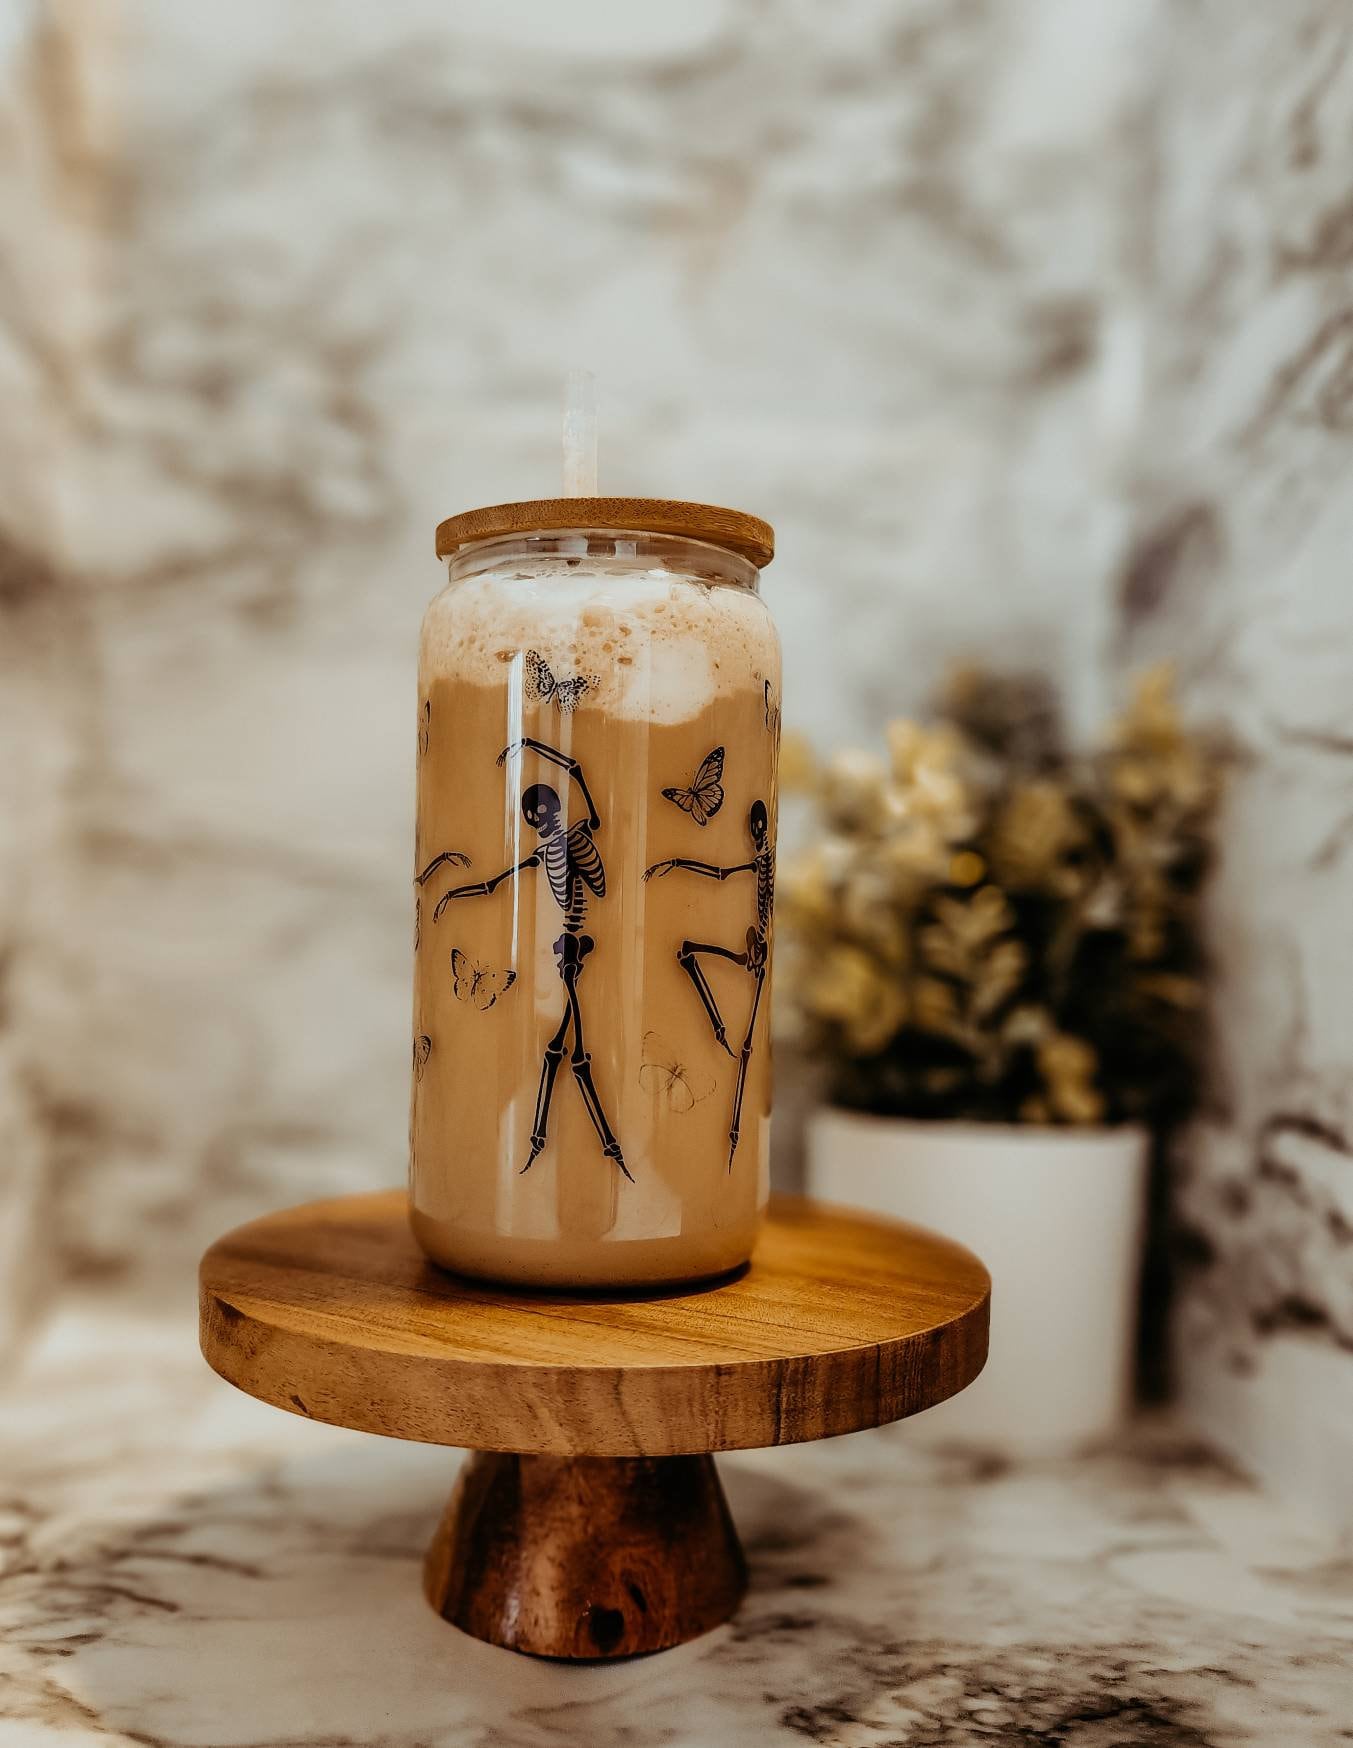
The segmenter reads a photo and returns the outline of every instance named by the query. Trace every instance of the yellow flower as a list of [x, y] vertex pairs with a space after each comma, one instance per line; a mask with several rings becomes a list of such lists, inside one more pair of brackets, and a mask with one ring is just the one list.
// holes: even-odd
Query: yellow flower
[[907, 814], [923, 816], [940, 823], [952, 843], [969, 834], [976, 819], [966, 764], [966, 750], [962, 738], [948, 725], [927, 729], [907, 719], [896, 719], [887, 726], [892, 780], [905, 800]]
[[1008, 938], [998, 942], [979, 965], [972, 989], [971, 1010], [976, 1019], [985, 1020], [1003, 1006], [1019, 987], [1027, 966], [1026, 949], [1018, 939]]
[[1219, 792], [1219, 778], [1215, 760], [1184, 728], [1174, 695], [1174, 671], [1168, 663], [1147, 670], [1138, 677], [1128, 710], [1114, 725], [1110, 735], [1109, 780], [1114, 793], [1139, 810], [1167, 806], [1184, 814], [1212, 809]]
[[1084, 860], [1089, 844], [1089, 836], [1066, 791], [1050, 780], [1039, 779], [1016, 786], [994, 817], [986, 846], [996, 878], [1013, 891], [1043, 892], [1073, 898], [1088, 883]]
[[970, 895], [961, 897], [940, 896], [934, 903], [934, 913], [941, 928], [963, 952], [984, 949], [998, 936], [1012, 928], [1014, 916], [1002, 892], [992, 884], [986, 884]]
[[1037, 1051], [1038, 1066], [1045, 1083], [1047, 1104], [1059, 1121], [1083, 1125], [1097, 1124], [1104, 1116], [1104, 1101], [1094, 1084], [1099, 1062], [1095, 1050], [1083, 1040], [1061, 1032], [1050, 1035], [1040, 1044]]
[[905, 957], [907, 933], [891, 902], [891, 885], [886, 867], [881, 863], [862, 859], [854, 865], [844, 881], [839, 900], [839, 921], [843, 930], [861, 945], [866, 945], [887, 962], [896, 965]]
[[1026, 1003], [1012, 1010], [1006, 1018], [1002, 1028], [1003, 1039], [1010, 1046], [1035, 1045], [1055, 1029], [1047, 1008]]
[[886, 1047], [900, 1028], [906, 1016], [907, 1006], [904, 992], [900, 984], [879, 978], [876, 982], [868, 1000], [846, 1025], [848, 1044], [856, 1055], [873, 1056]]
[[917, 979], [912, 993], [914, 1018], [919, 1028], [934, 1033], [945, 1034], [958, 1027], [959, 1019], [953, 987], [938, 978], [923, 976]]
[[912, 720], [899, 718], [889, 722], [886, 731], [892, 773], [896, 781], [903, 784], [910, 782], [913, 765], [927, 733], [921, 725]]
[[894, 892], [899, 899], [912, 900], [924, 888], [944, 880], [948, 867], [951, 850], [941, 831], [932, 822], [918, 819], [909, 822], [890, 833], [880, 848], [880, 862], [890, 873]]
[[1112, 738], [1116, 744], [1152, 745], [1158, 749], [1175, 747], [1185, 738], [1175, 698], [1175, 671], [1172, 663], [1164, 662], [1142, 671], [1136, 678], [1128, 710], [1114, 727]]
[[892, 773], [896, 781], [905, 784], [915, 782], [921, 773], [957, 769], [963, 754], [963, 742], [951, 726], [945, 724], [927, 727], [909, 719], [895, 719], [887, 725], [886, 732]]
[[980, 921], [987, 932], [1013, 927], [1014, 916], [1002, 892], [994, 885], [988, 884], [978, 889], [968, 904], [969, 913]]
[[806, 975], [802, 994], [804, 1005], [815, 1019], [840, 1027], [850, 1054], [871, 1055], [882, 1049], [898, 1029], [906, 1015], [906, 994], [898, 978], [887, 975], [873, 955], [852, 944], [838, 944], [826, 953], [819, 964]]
[[871, 996], [877, 979], [874, 961], [868, 953], [850, 944], [837, 944], [824, 955], [817, 969], [807, 977], [805, 995], [808, 1007], [821, 1019], [845, 1023], [861, 1012]]
[[859, 859], [859, 851], [850, 839], [835, 834], [824, 837], [784, 863], [778, 885], [778, 891], [787, 918], [794, 926], [809, 929], [836, 925], [841, 892]]
[[830, 921], [834, 911], [832, 887], [827, 875], [826, 861], [820, 845], [789, 861], [782, 870], [779, 882], [779, 896], [794, 925], [806, 928]]

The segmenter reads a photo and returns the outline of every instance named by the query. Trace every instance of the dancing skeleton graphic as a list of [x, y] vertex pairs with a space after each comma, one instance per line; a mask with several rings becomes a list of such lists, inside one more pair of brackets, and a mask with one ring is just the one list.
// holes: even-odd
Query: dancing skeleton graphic
[[[602, 826], [579, 761], [538, 740], [526, 737], [505, 748], [496, 761], [500, 766], [525, 748], [560, 767], [576, 783], [587, 810], [587, 818], [569, 825], [557, 791], [545, 784], [532, 784], [522, 793], [522, 815], [539, 837], [538, 847], [520, 862], [485, 881], [460, 886], [443, 895], [433, 911], [434, 924], [452, 900], [490, 894], [506, 880], [529, 869], [543, 867], [552, 894], [563, 915], [563, 934], [552, 944], [565, 992], [565, 1008], [557, 1029], [545, 1048], [529, 1154], [521, 1172], [528, 1171], [546, 1145], [549, 1116], [556, 1078], [572, 1031], [571, 1070], [603, 1151], [632, 1183], [618, 1140], [608, 1122], [594, 1084], [577, 988], [585, 960], [596, 944], [584, 928], [590, 894], [600, 901], [606, 894], [605, 869], [592, 835]], [[417, 877], [421, 887], [444, 862], [458, 860], [454, 852], [437, 856]]]
[[[750, 862], [723, 867], [696, 860], [680, 858], [662, 860], [645, 870], [644, 881], [681, 869], [721, 881], [744, 871], [755, 875], [756, 922], [747, 928], [745, 952], [714, 944], [683, 939], [677, 959], [690, 979], [708, 1015], [717, 1041], [739, 1063], [729, 1136], [729, 1170], [737, 1149], [748, 1065], [767, 971], [774, 896], [775, 853], [770, 841], [768, 814], [764, 801], [756, 799], [749, 810], [748, 827], [755, 853]], [[707, 955], [725, 959], [744, 968], [755, 981], [749, 1022], [739, 1051], [735, 1053], [727, 1041], [727, 1028], [700, 960]]]

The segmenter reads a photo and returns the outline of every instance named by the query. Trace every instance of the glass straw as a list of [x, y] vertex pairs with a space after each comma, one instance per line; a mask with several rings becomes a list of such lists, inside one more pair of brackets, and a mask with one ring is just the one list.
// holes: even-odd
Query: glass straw
[[589, 370], [573, 369], [566, 375], [562, 433], [563, 455], [563, 495], [567, 497], [594, 497], [597, 493], [597, 421], [595, 376]]

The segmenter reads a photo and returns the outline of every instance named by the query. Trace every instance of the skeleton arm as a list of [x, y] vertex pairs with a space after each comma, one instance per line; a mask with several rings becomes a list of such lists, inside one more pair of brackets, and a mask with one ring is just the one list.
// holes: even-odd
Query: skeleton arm
[[536, 739], [528, 737], [512, 743], [499, 754], [497, 762], [500, 766], [523, 749], [530, 749], [568, 773], [577, 783], [588, 809], [590, 828], [595, 831], [600, 828], [601, 822], [578, 760]]
[[415, 877], [416, 882], [420, 887], [424, 886], [433, 873], [441, 866], [448, 863], [463, 866], [471, 866], [471, 858], [462, 853], [452, 851], [439, 854], [419, 873]]
[[517, 873], [539, 866], [544, 854], [538, 849], [514, 866], [504, 870], [486, 880], [462, 886], [447, 892], [438, 902], [433, 913], [433, 921], [437, 921], [450, 900], [466, 897], [488, 895], [504, 882]]
[[682, 869], [721, 881], [738, 872], [755, 872], [757, 864], [753, 861], [747, 863], [723, 867], [696, 860], [678, 858], [660, 861], [647, 869], [643, 877], [645, 883], [655, 876], [662, 877], [676, 869]]

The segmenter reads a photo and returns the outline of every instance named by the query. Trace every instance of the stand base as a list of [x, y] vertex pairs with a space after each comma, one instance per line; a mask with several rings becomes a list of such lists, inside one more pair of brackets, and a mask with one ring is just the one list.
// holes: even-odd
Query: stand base
[[521, 1452], [468, 1458], [425, 1563], [424, 1591], [444, 1619], [490, 1643], [547, 1658], [605, 1660], [656, 1651], [691, 1640], [730, 1618], [746, 1588], [743, 1558], [709, 1452], [805, 1442], [892, 1422], [949, 1398], [978, 1375], [986, 1353], [990, 1280], [981, 1262], [960, 1247], [918, 1229], [790, 1198], [774, 1198], [750, 1269], [703, 1291], [647, 1295], [530, 1294], [463, 1282], [436, 1270], [415, 1243], [402, 1190], [347, 1197], [269, 1214], [218, 1240], [202, 1258], [199, 1320], [204, 1354], [220, 1375], [258, 1399], [314, 1420], [427, 1444]]
[[746, 1589], [745, 1563], [712, 1457], [605, 1458], [473, 1453], [464, 1465], [425, 1560], [424, 1589], [430, 1603], [444, 1618], [472, 1636], [519, 1652], [560, 1659], [616, 1659], [665, 1649], [699, 1636], [731, 1617]]

